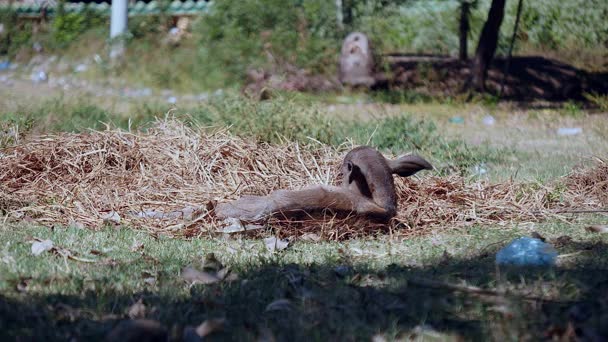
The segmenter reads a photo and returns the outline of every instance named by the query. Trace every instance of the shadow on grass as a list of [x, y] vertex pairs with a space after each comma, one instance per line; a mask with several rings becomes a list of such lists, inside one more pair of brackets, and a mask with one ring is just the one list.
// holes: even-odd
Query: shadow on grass
[[[337, 263], [304, 265], [270, 262], [240, 273], [238, 281], [208, 285], [193, 285], [186, 296], [176, 296], [176, 275], [159, 275], [157, 291], [130, 293], [100, 279], [96, 281], [97, 291], [88, 291], [78, 295], [60, 295], [38, 296], [25, 293], [9, 297], [0, 295], [0, 337], [4, 340], [95, 340], [103, 338], [125, 315], [131, 305], [141, 298], [148, 308], [147, 318], [158, 320], [168, 328], [172, 340], [178, 340], [185, 325], [197, 325], [207, 319], [222, 317], [228, 319], [224, 331], [212, 334], [210, 339], [229, 340], [253, 340], [269, 330], [277, 341], [294, 340], [369, 340], [379, 332], [389, 339], [424, 334], [442, 339], [459, 336], [467, 340], [546, 339], [567, 334], [576, 335], [583, 340], [605, 340], [608, 305], [608, 275], [605, 258], [598, 262], [594, 255], [607, 255], [608, 245], [601, 243], [570, 243], [562, 250], [562, 254], [578, 251], [588, 252], [589, 256], [579, 258], [576, 267], [560, 267], [550, 270], [503, 270], [498, 274], [494, 264], [494, 251], [487, 251], [474, 258], [464, 260], [447, 257], [437, 264], [424, 267], [410, 267], [394, 264], [379, 270], [365, 265], [349, 266], [349, 257]], [[500, 294], [503, 290], [510, 294]]]

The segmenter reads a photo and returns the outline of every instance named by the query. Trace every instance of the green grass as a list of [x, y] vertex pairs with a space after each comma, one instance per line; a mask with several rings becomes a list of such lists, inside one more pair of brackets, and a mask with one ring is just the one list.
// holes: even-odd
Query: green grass
[[[357, 121], [327, 115], [321, 109], [321, 105], [308, 97], [295, 94], [279, 94], [275, 99], [260, 102], [233, 95], [214, 97], [207, 103], [171, 110], [171, 114], [192, 124], [220, 128], [227, 127], [234, 134], [255, 139], [261, 142], [278, 143], [289, 141], [297, 141], [305, 145], [320, 142], [338, 147], [348, 141], [358, 144], [367, 144], [394, 154], [415, 151], [430, 159], [441, 173], [460, 172], [464, 174], [470, 172], [470, 168], [482, 162], [488, 163], [501, 161], [508, 154], [508, 150], [501, 148], [478, 147], [469, 145], [462, 140], [443, 137], [432, 120], [415, 118], [407, 112], [394, 116], [368, 121]], [[131, 106], [129, 114], [113, 114], [113, 106], [103, 106], [85, 98], [73, 99], [57, 97], [32, 105], [19, 105], [0, 116], [0, 128], [23, 135], [29, 132], [39, 133], [65, 131], [70, 132], [84, 131], [88, 129], [103, 129], [106, 125], [128, 129], [144, 129], [156, 117], [163, 117], [169, 106], [144, 103]], [[2, 147], [15, 141], [16, 136], [6, 134]]]
[[[585, 232], [581, 227], [592, 222], [602, 222], [602, 217], [597, 217], [566, 224], [557, 221], [531, 226], [484, 227], [475, 226], [465, 230], [446, 230], [427, 237], [396, 241], [384, 238], [336, 243], [293, 243], [287, 250], [273, 254], [265, 250], [262, 241], [237, 238], [178, 240], [152, 236], [126, 228], [108, 228], [98, 231], [58, 227], [52, 229], [24, 224], [4, 224], [0, 230], [2, 261], [0, 265], [0, 325], [5, 338], [63, 340], [73, 337], [80, 339], [100, 339], [123, 317], [131, 305], [141, 298], [149, 311], [146, 317], [158, 320], [173, 330], [174, 338], [185, 325], [197, 325], [206, 319], [227, 318], [226, 330], [210, 336], [217, 339], [252, 340], [260, 332], [268, 328], [278, 340], [325, 340], [334, 338], [368, 340], [377, 333], [395, 337], [410, 334], [416, 327], [429, 326], [444, 339], [457, 334], [468, 340], [516, 339], [525, 335], [538, 339], [550, 323], [565, 326], [568, 312], [574, 305], [591, 306], [589, 324], [595, 329], [602, 329], [596, 322], [600, 303], [599, 294], [608, 278], [607, 237]], [[544, 271], [502, 271], [498, 277], [493, 262], [495, 252], [512, 238], [529, 234], [532, 229], [552, 241], [561, 236], [570, 236], [572, 241], [558, 248], [560, 254], [581, 253], [562, 258], [557, 268]], [[211, 252], [238, 276], [238, 280], [209, 285], [187, 285], [180, 277], [180, 268], [191, 265], [200, 269], [202, 261]], [[33, 237], [47, 239], [81, 257], [94, 260], [92, 264], [69, 260], [47, 252], [39, 256], [31, 255], [29, 241]], [[422, 286], [421, 280], [477, 286], [490, 290], [507, 289], [508, 295], [480, 297], [470, 293]], [[280, 299], [288, 299], [291, 304], [276, 311], [266, 310], [269, 304]], [[513, 316], [508, 320], [496, 310], [500, 307]], [[527, 296], [545, 299], [528, 301], [521, 299]], [[334, 271], [337, 266], [345, 266], [343, 273]]]

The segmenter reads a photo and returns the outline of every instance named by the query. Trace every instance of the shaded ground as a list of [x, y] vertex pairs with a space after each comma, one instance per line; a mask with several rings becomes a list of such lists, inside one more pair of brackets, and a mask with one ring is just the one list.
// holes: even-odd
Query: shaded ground
[[[278, 341], [326, 340], [330, 338], [368, 341], [374, 336], [393, 338], [424, 337], [431, 340], [547, 340], [559, 338], [600, 341], [606, 338], [608, 267], [606, 238], [584, 232], [579, 226], [584, 223], [574, 221], [569, 224], [554, 223], [533, 227], [555, 245], [561, 255], [558, 267], [551, 270], [496, 270], [494, 263], [495, 252], [512, 238], [526, 233], [527, 229], [478, 227], [424, 239], [361, 241], [346, 244], [298, 243], [279, 253], [267, 253], [259, 241], [231, 239], [183, 241], [146, 236], [128, 229], [108, 229], [92, 232], [75, 228], [9, 227], [0, 231], [1, 240], [13, 242], [3, 247], [3, 261], [0, 265], [0, 337], [5, 340], [99, 340], [121, 320], [127, 319], [130, 306], [142, 299], [146, 307], [144, 317], [160, 321], [168, 329], [173, 340], [179, 340], [184, 325], [196, 326], [206, 319], [227, 318], [225, 329], [210, 336], [212, 340], [250, 340], [271, 336]], [[197, 265], [211, 251], [239, 277], [236, 281], [204, 285], [189, 285], [181, 279], [179, 270], [188, 264]], [[95, 261], [91, 263], [80, 263], [47, 253], [37, 257], [30, 254], [27, 240], [30, 235], [51, 239], [57, 244]]]
[[[590, 73], [559, 61], [537, 56], [515, 56], [511, 60], [504, 86], [503, 99], [522, 101], [547, 100], [551, 101], [584, 100], [583, 94], [588, 93], [608, 94], [608, 73]], [[437, 95], [456, 95], [465, 87], [471, 74], [470, 61], [464, 62], [452, 57], [407, 55], [393, 55], [385, 57], [390, 66], [391, 73], [385, 76], [381, 76], [377, 88], [402, 89], [416, 90]], [[490, 93], [499, 94], [506, 64], [505, 58], [495, 58], [488, 72], [487, 86]]]

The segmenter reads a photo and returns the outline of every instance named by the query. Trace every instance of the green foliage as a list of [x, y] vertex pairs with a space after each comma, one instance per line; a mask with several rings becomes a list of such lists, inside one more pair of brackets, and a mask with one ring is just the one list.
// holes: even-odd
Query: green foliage
[[580, 105], [573, 101], [567, 101], [562, 107], [560, 113], [565, 116], [569, 116], [574, 118], [578, 118], [585, 115], [585, 114], [582, 110]]
[[3, 32], [0, 32], [0, 56], [5, 55], [11, 57], [23, 46], [29, 43], [32, 35], [31, 23], [17, 20], [17, 15], [15, 11], [9, 8], [2, 8], [0, 11], [0, 23], [3, 27]]
[[223, 67], [227, 75], [242, 75], [248, 67], [267, 63], [268, 53], [279, 63], [289, 63], [310, 69], [316, 72], [328, 72], [335, 68], [337, 52], [339, 48], [341, 33], [336, 29], [335, 6], [333, 2], [318, 0], [301, 1], [297, 0], [284, 1], [280, 0], [245, 0], [238, 2], [214, 2], [211, 13], [200, 20], [197, 30], [200, 34], [202, 46], [200, 51], [202, 61]]
[[[408, 113], [375, 121], [353, 121], [326, 116], [312, 100], [299, 96], [278, 94], [271, 101], [255, 101], [231, 95], [213, 97], [210, 101], [197, 107], [180, 109], [173, 111], [177, 118], [199, 125], [213, 127], [228, 127], [233, 134], [254, 139], [260, 142], [281, 143], [288, 141], [297, 141], [304, 145], [317, 141], [334, 146], [338, 146], [349, 140], [356, 144], [368, 144], [386, 152], [399, 154], [411, 151], [416, 151], [433, 160], [441, 172], [449, 172], [456, 171], [466, 173], [469, 168], [482, 162], [486, 163], [500, 161], [502, 151], [486, 147], [469, 146], [459, 139], [448, 139], [442, 136], [433, 122], [413, 119]], [[30, 108], [21, 108], [13, 113], [3, 114], [0, 125], [7, 132], [13, 132], [10, 127], [19, 127], [20, 134], [30, 131], [80, 131], [88, 129], [103, 129], [106, 124], [116, 127], [137, 129], [166, 113], [168, 107], [146, 103], [136, 109], [136, 114], [130, 117], [113, 115], [111, 111], [83, 101], [69, 102], [61, 97]], [[13, 138], [4, 145], [14, 142]]]
[[310, 138], [325, 143], [330, 143], [339, 139], [335, 137], [334, 126], [338, 123], [328, 118], [323, 116], [319, 110], [309, 102], [305, 104], [295, 99], [281, 96], [271, 101], [265, 101], [261, 102], [230, 96], [213, 100], [190, 113], [195, 121], [205, 125], [229, 126], [232, 132], [239, 135], [253, 137], [259, 141], [275, 143], [286, 141], [298, 141], [304, 143], [310, 143]]
[[[16, 132], [20, 135], [27, 133], [28, 131], [45, 132], [61, 131], [74, 132], [82, 131], [88, 129], [103, 129], [106, 124], [127, 129], [129, 122], [129, 118], [114, 115], [110, 110], [82, 101], [71, 102], [61, 97], [45, 101], [34, 106], [22, 106], [13, 112], [5, 113], [1, 113], [0, 122], [0, 131], [11, 132]], [[135, 124], [140, 123], [141, 116], [137, 115], [130, 120]]]
[[466, 173], [468, 169], [478, 164], [496, 162], [502, 160], [504, 152], [493, 148], [481, 146], [469, 146], [463, 140], [449, 139], [442, 136], [433, 122], [415, 119], [405, 113], [398, 116], [386, 118], [374, 123], [353, 122], [345, 125], [343, 136], [352, 137], [354, 141], [360, 144], [368, 144], [382, 150], [398, 154], [410, 151], [416, 151], [423, 154], [427, 157], [439, 161], [443, 165], [438, 165], [437, 169], [444, 174], [455, 171]]
[[82, 13], [66, 13], [63, 7], [63, 2], [60, 2], [59, 4], [51, 25], [51, 33], [53, 42], [56, 48], [60, 48], [64, 47], [72, 43], [86, 31], [94, 27], [99, 26], [108, 22], [101, 15], [86, 8]]
[[608, 112], [608, 95], [603, 95], [596, 93], [585, 93], [584, 96], [585, 98], [595, 105], [601, 110], [605, 112]]

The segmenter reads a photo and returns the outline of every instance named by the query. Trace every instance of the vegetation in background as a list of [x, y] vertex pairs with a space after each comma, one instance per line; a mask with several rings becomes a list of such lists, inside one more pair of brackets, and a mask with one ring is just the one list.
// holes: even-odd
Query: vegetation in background
[[[209, 14], [197, 17], [192, 23], [190, 35], [176, 44], [165, 43], [171, 23], [165, 12], [155, 16], [137, 16], [129, 18], [128, 50], [125, 64], [113, 71], [117, 74], [150, 86], [180, 90], [200, 90], [231, 86], [243, 82], [247, 68], [262, 66], [280, 69], [288, 63], [312, 72], [334, 74], [337, 64], [337, 57], [342, 39], [351, 30], [363, 31], [369, 35], [378, 54], [393, 52], [407, 52], [458, 55], [458, 20], [460, 1], [455, 0], [409, 1], [343, 1], [344, 18], [342, 26], [338, 23], [335, 2], [316, 0], [290, 0], [288, 4], [277, 0], [246, 0], [238, 2], [214, 2]], [[570, 0], [562, 1], [541, 0], [525, 2], [514, 52], [536, 53], [564, 59], [576, 66], [599, 70], [606, 68], [608, 25], [603, 15], [608, 9], [608, 3], [601, 1]], [[0, 15], [0, 22], [4, 24], [5, 32], [0, 35], [0, 54], [14, 56], [20, 51], [30, 51], [34, 41], [39, 42], [50, 53], [59, 48], [66, 54], [89, 55], [102, 52], [92, 40], [107, 41], [108, 19], [86, 10], [80, 14], [58, 12], [47, 25], [39, 25], [34, 29], [30, 23], [21, 20], [16, 25], [14, 12], [4, 10]], [[476, 43], [488, 12], [490, 0], [480, 0], [473, 3], [470, 15], [469, 42]], [[512, 33], [517, 1], [508, 1], [498, 44], [497, 54], [505, 54], [508, 48], [508, 38]], [[87, 45], [97, 51], [83, 51], [82, 36], [86, 36]], [[87, 31], [95, 31], [99, 34], [87, 36]], [[471, 45], [469, 51], [474, 51], [475, 46]]]
[[[447, 139], [440, 134], [433, 122], [417, 120], [407, 113], [392, 117], [366, 122], [347, 120], [325, 115], [311, 100], [303, 97], [282, 95], [270, 101], [255, 101], [232, 95], [218, 97], [194, 107], [171, 110], [172, 115], [197, 125], [219, 128], [227, 127], [234, 134], [255, 139], [261, 142], [278, 143], [289, 141], [297, 141], [305, 145], [317, 141], [337, 147], [349, 140], [356, 144], [367, 144], [394, 154], [417, 151], [440, 163], [439, 170], [443, 172], [464, 172], [472, 166], [482, 162], [499, 162], [502, 150], [478, 146], [469, 146], [460, 139]], [[0, 127], [5, 133], [3, 147], [13, 143], [20, 137], [31, 132], [82, 131], [89, 129], [104, 129], [106, 124], [123, 128], [142, 129], [156, 116], [163, 116], [165, 109], [149, 104], [141, 104], [131, 116], [112, 115], [112, 111], [83, 101], [67, 101], [61, 97], [30, 107], [23, 106], [12, 112], [3, 114], [0, 120]]]

